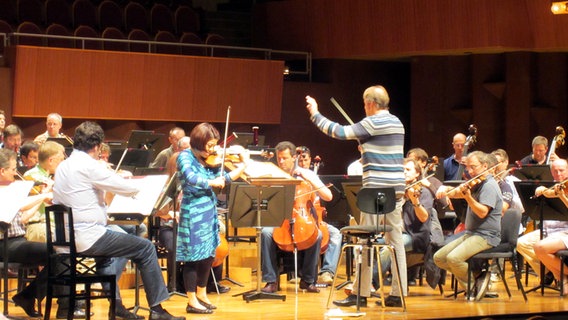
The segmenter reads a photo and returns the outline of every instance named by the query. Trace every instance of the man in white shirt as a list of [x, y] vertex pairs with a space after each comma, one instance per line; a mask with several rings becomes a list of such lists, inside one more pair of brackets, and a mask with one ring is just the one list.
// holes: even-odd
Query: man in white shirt
[[[110, 192], [125, 196], [135, 196], [139, 190], [127, 180], [116, 174], [99, 161], [100, 146], [104, 139], [104, 133], [101, 127], [96, 123], [87, 121], [78, 126], [75, 131], [74, 140], [74, 150], [70, 157], [60, 164], [55, 175], [54, 195], [53, 202], [71, 207], [73, 211], [75, 235], [77, 250], [87, 255], [127, 258], [133, 260], [140, 270], [148, 303], [151, 309], [149, 320], [182, 320], [186, 317], [174, 317], [161, 307], [161, 303], [169, 298], [157, 259], [155, 247], [150, 241], [133, 235], [112, 231], [106, 228], [107, 218], [106, 205], [104, 199], [104, 192]], [[97, 270], [101, 273], [114, 273], [114, 268], [110, 267]]]

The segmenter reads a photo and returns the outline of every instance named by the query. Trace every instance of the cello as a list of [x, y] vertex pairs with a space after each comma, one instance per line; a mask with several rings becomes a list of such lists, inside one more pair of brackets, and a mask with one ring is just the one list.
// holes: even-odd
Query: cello
[[[320, 254], [324, 254], [327, 249], [329, 245], [330, 236], [329, 231], [327, 224], [323, 219], [327, 214], [326, 208], [322, 205], [319, 196], [316, 196], [313, 205], [315, 209], [317, 216], [317, 224], [322, 233], [322, 238], [321, 245]], [[315, 156], [313, 163], [313, 171], [317, 174], [322, 161], [320, 156]], [[328, 187], [331, 185], [325, 185]]]
[[[273, 234], [273, 240], [282, 251], [293, 252], [297, 250], [304, 250], [311, 247], [317, 241], [318, 233], [318, 229], [317, 220], [313, 203], [315, 199], [315, 192], [313, 192], [310, 183], [306, 181], [302, 181], [296, 188], [292, 215], [291, 219], [285, 219], [280, 227], [274, 229]], [[298, 167], [298, 158], [302, 151], [297, 149], [296, 151], [297, 155], [295, 161], [295, 166]]]

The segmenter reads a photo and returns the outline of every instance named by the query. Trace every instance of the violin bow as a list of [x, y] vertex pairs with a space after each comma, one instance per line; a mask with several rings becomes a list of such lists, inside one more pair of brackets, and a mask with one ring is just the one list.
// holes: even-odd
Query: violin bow
[[229, 123], [230, 113], [231, 106], [229, 105], [227, 109], [226, 121], [225, 126], [224, 136], [223, 149], [222, 159], [221, 164], [220, 177], [223, 176], [225, 159], [226, 153], [227, 144], [228, 128]]

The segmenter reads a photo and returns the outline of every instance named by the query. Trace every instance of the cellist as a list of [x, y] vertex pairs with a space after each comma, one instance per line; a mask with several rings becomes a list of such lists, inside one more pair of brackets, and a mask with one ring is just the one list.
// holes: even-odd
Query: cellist
[[[336, 272], [337, 263], [340, 257], [342, 241], [342, 236], [339, 230], [335, 226], [328, 224], [324, 224], [329, 233], [329, 243], [323, 255], [323, 261], [318, 274], [319, 282], [324, 284], [331, 285], [333, 281], [333, 278]], [[312, 161], [310, 149], [305, 146], [301, 158], [298, 162], [299, 166], [305, 169], [310, 169]], [[313, 170], [317, 175], [318, 171], [318, 167], [315, 163], [313, 166]]]
[[[295, 152], [296, 146], [288, 140], [277, 144], [275, 148], [278, 165], [282, 170], [302, 180], [311, 186], [311, 188], [323, 201], [330, 201], [332, 198], [332, 193], [323, 183], [315, 173], [311, 170], [298, 167], [296, 160], [297, 156]], [[262, 231], [261, 245], [262, 273], [263, 280], [267, 285], [261, 290], [266, 293], [273, 293], [278, 291], [278, 280], [279, 276], [277, 262], [277, 245], [273, 238], [274, 228], [270, 227], [265, 227]], [[315, 286], [316, 278], [316, 270], [319, 257], [322, 236], [319, 230], [318, 235], [316, 240], [313, 245], [304, 250], [304, 256], [303, 263], [301, 267], [301, 274], [300, 289], [305, 290], [309, 292], [318, 293], [319, 289]], [[295, 199], [295, 208], [299, 199]]]

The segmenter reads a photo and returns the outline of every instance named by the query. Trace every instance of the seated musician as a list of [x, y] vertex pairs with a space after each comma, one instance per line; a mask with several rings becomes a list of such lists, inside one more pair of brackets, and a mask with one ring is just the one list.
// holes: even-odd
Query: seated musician
[[[37, 193], [51, 192], [53, 181], [50, 177], [54, 174], [57, 167], [65, 157], [65, 151], [63, 146], [53, 141], [46, 141], [39, 149], [38, 159], [39, 161], [35, 167], [27, 171], [23, 175], [25, 179], [31, 179], [37, 183], [41, 183], [40, 188], [34, 187]], [[46, 242], [45, 204], [42, 204], [37, 212], [31, 217], [27, 223], [26, 234], [26, 238], [31, 241]]]
[[[564, 263], [561, 258], [557, 257], [555, 253], [560, 250], [566, 250], [568, 247], [568, 229], [564, 229], [564, 230], [552, 233], [545, 238], [536, 242], [534, 246], [534, 251], [538, 260], [551, 272], [558, 283], [561, 278], [560, 269], [561, 263]], [[549, 198], [559, 198], [568, 208], [568, 189], [564, 183], [557, 183], [550, 189], [542, 194]], [[568, 294], [568, 268], [564, 267], [564, 271], [562, 288], [564, 296]]]
[[[543, 136], [537, 136], [533, 138], [531, 145], [532, 149], [532, 153], [526, 156], [520, 160], [521, 164], [526, 165], [526, 164], [537, 165], [542, 165], [546, 163], [547, 154], [548, 150], [548, 139]], [[551, 160], [555, 160], [552, 157]]]
[[[330, 285], [332, 284], [334, 275], [336, 274], [336, 269], [339, 258], [340, 257], [342, 241], [342, 236], [339, 230], [334, 226], [326, 223], [325, 226], [328, 230], [329, 234], [329, 243], [326, 250], [323, 255], [323, 261], [319, 271], [319, 282]], [[312, 161], [310, 149], [306, 147], [301, 147], [303, 151], [298, 162], [299, 167], [309, 170], [312, 165]], [[313, 171], [317, 174], [318, 168], [314, 163]]]
[[34, 138], [34, 142], [40, 145], [46, 142], [48, 138], [69, 138], [65, 134], [60, 132], [62, 125], [62, 116], [57, 113], [49, 113], [46, 119], [46, 131], [39, 135]]
[[[541, 261], [535, 251], [535, 245], [540, 240], [541, 236], [540, 230], [538, 229], [525, 234], [518, 239], [517, 244], [517, 251], [523, 256], [525, 260], [531, 267], [536, 274], [540, 277], [544, 276], [543, 280], [545, 284], [551, 284], [554, 280], [554, 274], [546, 270], [543, 276], [541, 273], [540, 263]], [[543, 222], [543, 236], [546, 237], [556, 236], [557, 232], [560, 235], [568, 231], [568, 221], [544, 220]], [[568, 162], [564, 159], [558, 158], [551, 163], [551, 171], [554, 181], [559, 182], [568, 179]], [[548, 198], [559, 197], [556, 188], [549, 189], [543, 186], [541, 186], [535, 189], [535, 196], [544, 196]]]
[[[434, 254], [434, 261], [437, 266], [453, 273], [460, 285], [464, 288], [468, 288], [468, 259], [475, 254], [500, 244], [501, 216], [503, 201], [502, 196], [497, 183], [489, 172], [490, 161], [488, 155], [480, 151], [474, 151], [465, 158], [466, 169], [471, 177], [475, 177], [454, 188], [442, 187], [438, 190], [437, 197], [461, 198], [465, 199], [468, 205], [466, 213], [464, 234], [441, 248]], [[469, 288], [474, 288], [467, 298], [471, 300], [478, 300], [484, 296], [489, 280], [490, 274], [485, 271], [474, 270], [477, 274], [475, 283]]]
[[[402, 210], [404, 227], [403, 232], [403, 240], [406, 252], [426, 253], [432, 238], [431, 232], [432, 230], [431, 225], [432, 219], [431, 214], [434, 202], [434, 194], [427, 190], [427, 179], [421, 180], [422, 174], [422, 168], [419, 162], [410, 158], [404, 158], [404, 170], [406, 183], [405, 196], [405, 202]], [[384, 276], [391, 264], [390, 250], [381, 250], [380, 256], [382, 269], [382, 273]], [[428, 259], [432, 264], [432, 251], [429, 256], [421, 257], [416, 261], [412, 261], [407, 254], [407, 266], [411, 266], [416, 265], [419, 261]], [[441, 230], [437, 229], [436, 239], [443, 238]], [[415, 279], [415, 272], [408, 277], [408, 279]], [[410, 267], [407, 272], [412, 272]], [[410, 256], [413, 258], [418, 256]]]
[[[104, 139], [104, 133], [101, 127], [93, 122], [88, 121], [82, 123], [76, 128], [74, 138], [74, 149], [71, 155], [59, 165], [56, 171], [53, 191], [54, 203], [63, 204], [73, 209], [75, 235], [75, 239], [78, 251], [86, 255], [103, 256], [108, 258], [117, 257], [133, 260], [140, 271], [147, 302], [150, 309], [149, 320], [182, 320], [186, 317], [176, 317], [170, 314], [162, 307], [161, 303], [168, 299], [169, 295], [163, 280], [154, 245], [148, 240], [129, 234], [112, 231], [107, 229], [107, 209], [104, 199], [104, 192], [111, 192], [125, 196], [134, 196], [140, 191], [133, 183], [119, 176], [99, 162], [99, 148]], [[104, 274], [113, 274], [114, 269], [106, 270], [97, 270]]]
[[23, 166], [23, 167], [19, 169], [22, 174], [24, 171], [35, 167], [38, 162], [38, 157], [39, 147], [36, 143], [28, 141], [23, 144], [20, 149], [20, 156]]
[[[285, 141], [277, 144], [275, 148], [278, 165], [283, 171], [303, 180], [310, 185], [312, 190], [316, 190], [317, 195], [324, 201], [330, 201], [332, 198], [332, 192], [327, 188], [313, 171], [297, 167], [296, 164], [295, 144]], [[277, 261], [277, 245], [273, 238], [274, 228], [263, 228], [262, 233], [261, 247], [262, 270], [262, 280], [266, 282], [266, 286], [261, 291], [271, 293], [278, 291], [279, 275]], [[317, 279], [316, 273], [321, 243], [321, 231], [317, 230], [318, 234], [317, 239], [313, 245], [303, 251], [304, 253], [303, 265], [301, 267], [301, 274], [300, 289], [310, 292], [318, 293], [319, 289], [315, 285]]]
[[[25, 238], [25, 223], [38, 209], [43, 203], [50, 203], [52, 196], [51, 192], [37, 194], [29, 197], [26, 202], [20, 209], [11, 223], [7, 231], [8, 240], [4, 240], [4, 235], [0, 233], [0, 249], [4, 246], [4, 241], [7, 241], [7, 248], [10, 262], [44, 265], [48, 259], [48, 254], [46, 244], [41, 242], [30, 241]], [[29, 317], [39, 317], [42, 315], [35, 308], [35, 299], [43, 300], [47, 293], [47, 269], [43, 268], [33, 281], [15, 295], [12, 298], [16, 305], [20, 306]], [[9, 149], [0, 149], [0, 182], [6, 183], [13, 182], [16, 171], [16, 162], [17, 154], [13, 151]], [[59, 306], [58, 313], [61, 314], [59, 310], [65, 311], [67, 315], [68, 299], [58, 299]], [[4, 259], [3, 254], [3, 250], [0, 250], [0, 255]], [[77, 310], [76, 314], [80, 316], [82, 314]], [[82, 316], [86, 315], [83, 310]]]

